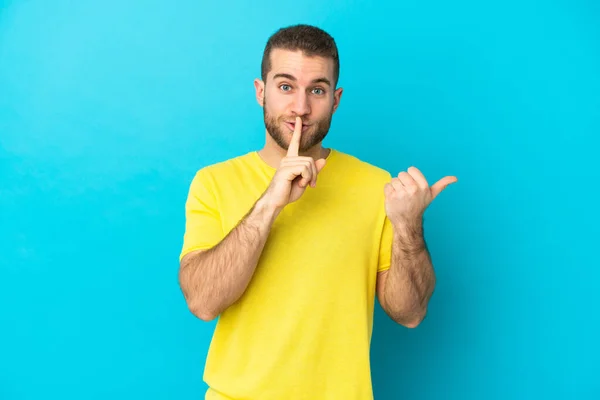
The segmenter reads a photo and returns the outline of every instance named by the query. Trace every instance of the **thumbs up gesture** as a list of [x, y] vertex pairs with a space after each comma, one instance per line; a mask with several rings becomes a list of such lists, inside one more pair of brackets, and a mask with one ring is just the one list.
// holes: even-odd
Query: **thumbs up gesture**
[[440, 193], [449, 185], [459, 180], [454, 176], [446, 176], [430, 186], [422, 173], [415, 167], [410, 166], [407, 171], [402, 171], [388, 183], [384, 187], [386, 214], [394, 226], [400, 226], [408, 224], [414, 225], [415, 223], [420, 224], [425, 210], [433, 200]]

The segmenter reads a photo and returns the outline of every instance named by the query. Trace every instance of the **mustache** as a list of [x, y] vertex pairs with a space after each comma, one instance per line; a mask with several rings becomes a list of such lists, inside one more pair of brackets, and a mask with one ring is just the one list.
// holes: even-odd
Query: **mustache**
[[[295, 124], [296, 116], [291, 116], [287, 117], [282, 117], [281, 116], [280, 121]], [[302, 124], [305, 125], [312, 125], [313, 123], [313, 121], [308, 121], [301, 117]]]

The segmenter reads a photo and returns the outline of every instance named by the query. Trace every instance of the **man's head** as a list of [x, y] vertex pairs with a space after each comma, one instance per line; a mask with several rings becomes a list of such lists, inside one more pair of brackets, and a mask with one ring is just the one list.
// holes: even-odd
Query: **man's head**
[[264, 51], [261, 72], [262, 80], [255, 80], [255, 84], [257, 100], [263, 108], [266, 129], [275, 142], [283, 149], [287, 150], [293, 132], [295, 117], [300, 116], [303, 122], [303, 127], [300, 151], [304, 152], [322, 141], [328, 133], [332, 117], [339, 103], [342, 92], [341, 88], [336, 89], [339, 76], [339, 56], [334, 39], [324, 31], [318, 28], [306, 25], [296, 25], [281, 29], [270, 37]]

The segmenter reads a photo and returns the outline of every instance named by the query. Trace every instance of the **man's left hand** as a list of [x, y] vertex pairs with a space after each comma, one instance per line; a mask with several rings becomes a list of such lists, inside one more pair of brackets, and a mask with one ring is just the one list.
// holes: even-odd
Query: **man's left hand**
[[400, 172], [397, 177], [393, 179], [384, 186], [385, 202], [385, 208], [388, 217], [394, 226], [400, 226], [408, 224], [421, 224], [422, 217], [426, 209], [433, 199], [450, 184], [457, 182], [456, 176], [447, 176], [441, 179], [430, 187], [424, 175], [415, 167], [409, 167], [407, 171]]

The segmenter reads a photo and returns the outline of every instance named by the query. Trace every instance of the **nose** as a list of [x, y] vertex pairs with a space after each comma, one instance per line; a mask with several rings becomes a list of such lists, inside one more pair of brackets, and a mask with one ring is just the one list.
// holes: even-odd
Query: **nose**
[[303, 116], [309, 114], [311, 110], [308, 97], [305, 92], [299, 92], [294, 97], [292, 107], [292, 112], [299, 116]]

